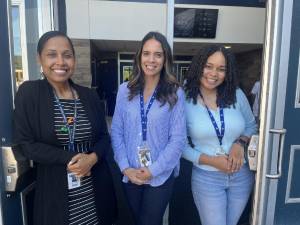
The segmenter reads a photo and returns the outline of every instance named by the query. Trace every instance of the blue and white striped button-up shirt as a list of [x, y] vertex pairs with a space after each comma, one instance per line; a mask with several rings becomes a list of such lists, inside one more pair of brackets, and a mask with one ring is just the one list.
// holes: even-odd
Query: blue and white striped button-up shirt
[[[179, 172], [179, 165], [181, 154], [186, 142], [186, 123], [184, 109], [184, 93], [182, 89], [178, 89], [177, 93], [178, 97], [177, 103], [170, 109], [168, 102], [163, 107], [159, 101], [155, 100], [147, 116], [147, 144], [151, 152], [152, 164], [148, 168], [152, 174], [152, 178], [149, 183], [152, 186], [158, 186], [164, 183], [173, 172], [176, 177]], [[112, 122], [111, 133], [114, 157], [121, 171], [123, 171], [127, 168], [140, 168], [137, 149], [142, 142], [142, 134], [139, 96], [135, 96], [130, 102], [128, 99], [129, 90], [126, 83], [120, 85], [117, 98], [116, 106]], [[125, 175], [123, 181], [127, 183], [128, 179]], [[146, 108], [149, 102], [144, 103]]]

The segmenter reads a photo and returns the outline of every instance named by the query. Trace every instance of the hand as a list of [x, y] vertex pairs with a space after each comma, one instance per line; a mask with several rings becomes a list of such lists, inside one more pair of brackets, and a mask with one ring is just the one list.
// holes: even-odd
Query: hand
[[236, 172], [240, 170], [244, 163], [244, 147], [239, 144], [235, 143], [233, 143], [233, 144], [230, 151], [228, 159], [229, 165], [228, 169], [232, 172]]
[[147, 167], [144, 167], [140, 168], [138, 173], [137, 174], [137, 178], [144, 181], [145, 182], [151, 179], [152, 177], [152, 175], [150, 171]]
[[225, 173], [230, 173], [231, 171], [229, 169], [229, 165], [228, 156], [224, 155], [220, 155], [218, 156], [211, 156], [211, 161], [210, 165], [211, 165], [216, 168]]
[[124, 170], [123, 173], [126, 177], [127, 176], [130, 181], [131, 182], [135, 184], [140, 185], [144, 184], [144, 181], [138, 178], [137, 175], [137, 174], [141, 172], [137, 169], [132, 168], [128, 168]]
[[75, 155], [68, 164], [67, 169], [71, 172], [72, 172], [78, 177], [90, 176], [91, 174], [90, 170], [95, 164], [98, 160], [97, 155], [94, 153], [88, 154], [80, 153], [76, 155]]

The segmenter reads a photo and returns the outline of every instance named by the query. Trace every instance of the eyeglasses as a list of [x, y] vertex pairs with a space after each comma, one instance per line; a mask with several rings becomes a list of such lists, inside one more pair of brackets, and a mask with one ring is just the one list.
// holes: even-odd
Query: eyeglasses
[[226, 68], [224, 67], [216, 67], [216, 68], [212, 65], [206, 64], [204, 67], [205, 70], [209, 72], [211, 72], [215, 70], [217, 73], [224, 73], [222, 74], [226, 73]]

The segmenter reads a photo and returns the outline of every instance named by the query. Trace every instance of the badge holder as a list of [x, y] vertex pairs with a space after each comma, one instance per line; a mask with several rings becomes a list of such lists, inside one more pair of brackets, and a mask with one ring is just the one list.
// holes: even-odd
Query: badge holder
[[143, 143], [140, 147], [139, 145], [137, 149], [138, 151], [138, 156], [139, 162], [142, 167], [147, 167], [151, 165], [152, 163], [151, 157], [151, 153], [149, 147], [145, 144], [147, 143]]
[[226, 155], [226, 153], [223, 148], [223, 147], [220, 146], [216, 148], [216, 150], [215, 155], [218, 156]]
[[81, 178], [77, 177], [74, 173], [70, 172], [68, 172], [67, 175], [68, 184], [68, 188], [69, 190], [80, 187], [81, 185]]

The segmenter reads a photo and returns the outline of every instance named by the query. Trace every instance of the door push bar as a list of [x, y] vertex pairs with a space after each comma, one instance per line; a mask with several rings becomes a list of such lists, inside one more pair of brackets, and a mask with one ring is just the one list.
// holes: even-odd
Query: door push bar
[[25, 174], [30, 168], [30, 161], [16, 152], [13, 151], [12, 147], [1, 147], [0, 149], [2, 153], [2, 157], [3, 163], [2, 161], [3, 166], [5, 185], [5, 191], [10, 192], [14, 192], [17, 190], [17, 186], [19, 186], [21, 176]]
[[279, 150], [279, 162], [277, 164], [277, 174], [266, 174], [266, 176], [267, 178], [276, 179], [280, 178], [282, 173], [282, 163], [283, 153], [284, 143], [286, 131], [286, 129], [282, 128], [284, 129], [270, 129], [269, 132], [274, 134], [278, 134], [280, 135], [280, 139], [279, 141], [280, 145]]

